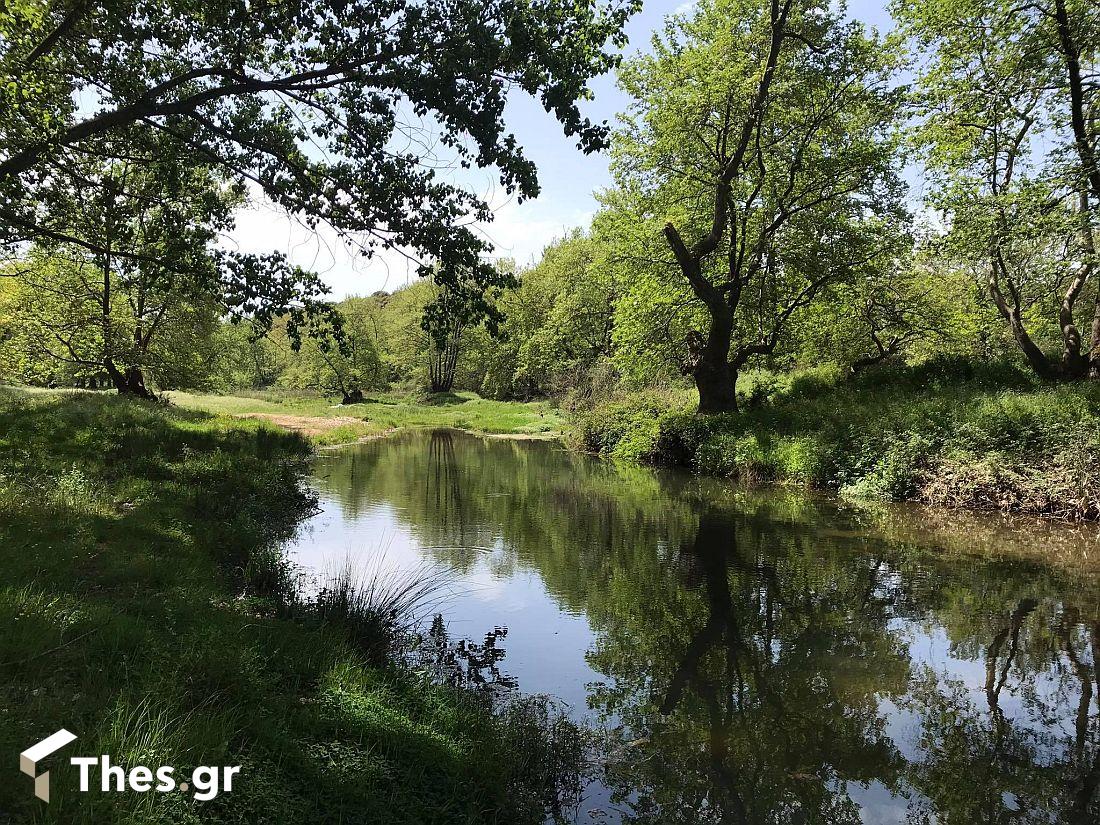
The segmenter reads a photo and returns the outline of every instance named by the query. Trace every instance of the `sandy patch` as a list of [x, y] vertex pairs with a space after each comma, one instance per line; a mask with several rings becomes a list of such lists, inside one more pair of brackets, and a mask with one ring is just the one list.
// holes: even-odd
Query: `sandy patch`
[[237, 416], [242, 418], [261, 419], [272, 423], [283, 428], [298, 432], [308, 436], [319, 435], [333, 429], [351, 424], [357, 424], [366, 423], [361, 419], [347, 416], [327, 417], [315, 417], [280, 414], [248, 413]]

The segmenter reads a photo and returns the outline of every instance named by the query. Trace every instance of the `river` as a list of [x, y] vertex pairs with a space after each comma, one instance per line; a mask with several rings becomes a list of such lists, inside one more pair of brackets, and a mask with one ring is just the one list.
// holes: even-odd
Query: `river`
[[322, 453], [314, 470], [321, 511], [304, 526], [289, 551], [295, 563], [321, 577], [349, 562], [365, 573], [443, 568], [449, 583], [441, 609], [451, 637], [477, 639], [501, 627], [499, 675], [522, 691], [556, 696], [576, 719], [606, 731], [609, 757], [571, 816], [581, 823], [824, 822], [1096, 822], [1100, 794], [1100, 607], [1100, 543], [1093, 529], [1006, 523], [1003, 519], [835, 500], [785, 488], [749, 490], [688, 474], [617, 465], [566, 451], [555, 443], [488, 438], [451, 430], [414, 431]]

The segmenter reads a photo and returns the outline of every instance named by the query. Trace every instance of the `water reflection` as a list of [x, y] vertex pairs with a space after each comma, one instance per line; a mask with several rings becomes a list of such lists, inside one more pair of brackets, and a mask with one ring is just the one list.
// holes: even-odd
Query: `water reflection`
[[[709, 480], [616, 467], [562, 451], [551, 444], [482, 439], [451, 431], [409, 433], [327, 454], [316, 474], [324, 511], [297, 549], [302, 561], [315, 565], [356, 547], [368, 555], [384, 532], [398, 564], [442, 563], [452, 570], [461, 594], [447, 614], [474, 634], [508, 624], [507, 658], [499, 665], [525, 689], [552, 692], [573, 704], [576, 713], [610, 729], [607, 768], [589, 802], [593, 820], [649, 823], [1100, 822], [1100, 598], [1098, 581], [1084, 566], [1050, 565], [1028, 549], [1056, 547], [1060, 559], [1096, 551], [1096, 535], [1040, 528], [1007, 532], [997, 523], [961, 516], [961, 528], [940, 517], [930, 529], [919, 511], [862, 509], [782, 490], [744, 492]], [[1022, 543], [1024, 554], [1003, 547], [1007, 539]]]
[[634, 807], [641, 821], [790, 822], [807, 815], [835, 822], [859, 820], [843, 782], [876, 780], [895, 787], [902, 759], [885, 731], [876, 695], [897, 695], [906, 689], [907, 660], [899, 640], [886, 631], [889, 600], [881, 596], [882, 559], [870, 557], [853, 564], [838, 564], [826, 557], [815, 563], [807, 534], [794, 538], [801, 555], [771, 553], [776, 544], [759, 526], [744, 531], [734, 515], [710, 510], [702, 512], [695, 539], [683, 552], [687, 570], [659, 599], [675, 599], [679, 589], [678, 609], [654, 623], [652, 613], [615, 636], [625, 643], [639, 635], [668, 640], [652, 659], [640, 659], [612, 646], [601, 647], [591, 661], [610, 678], [607, 691], [593, 696], [605, 713], [618, 715], [647, 747], [627, 750], [612, 770], [616, 789], [644, 789]]

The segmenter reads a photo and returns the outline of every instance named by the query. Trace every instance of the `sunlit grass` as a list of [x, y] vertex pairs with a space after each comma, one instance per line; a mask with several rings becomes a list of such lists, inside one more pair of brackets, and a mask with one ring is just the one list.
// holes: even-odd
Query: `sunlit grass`
[[[175, 392], [167, 394], [171, 401], [184, 408], [238, 416], [287, 416], [333, 420], [332, 424], [315, 424], [315, 428], [324, 431], [308, 434], [315, 443], [326, 444], [342, 443], [406, 427], [451, 427], [489, 434], [547, 436], [560, 433], [563, 426], [562, 416], [550, 402], [510, 402], [485, 399], [472, 392], [463, 391], [422, 397], [385, 393], [369, 394], [364, 404], [342, 405], [329, 398], [305, 394], [297, 395], [278, 392], [237, 395], [209, 395]], [[290, 422], [309, 427], [311, 422]]]
[[759, 371], [738, 384], [741, 408], [738, 412], [702, 417], [695, 415], [691, 398], [670, 401], [669, 393], [645, 392], [626, 394], [576, 414], [570, 439], [584, 449], [627, 460], [684, 464], [705, 473], [751, 481], [792, 482], [835, 491], [845, 496], [890, 500], [917, 500], [932, 504], [1038, 514], [1066, 520], [1100, 520], [1100, 390], [1094, 382], [1046, 384], [1014, 366], [948, 359], [914, 367], [886, 369], [854, 379], [820, 370], [775, 375]]

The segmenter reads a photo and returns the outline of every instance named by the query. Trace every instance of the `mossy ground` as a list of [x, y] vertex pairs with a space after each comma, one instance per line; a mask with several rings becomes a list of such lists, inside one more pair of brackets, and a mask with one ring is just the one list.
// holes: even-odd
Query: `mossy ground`
[[[340, 625], [287, 618], [270, 595], [243, 596], [270, 568], [273, 552], [311, 503], [300, 483], [309, 448], [302, 438], [258, 422], [92, 393], [34, 393], [0, 389], [0, 817], [0, 822], [159, 823], [325, 822], [410, 823], [541, 821], [539, 777], [533, 779], [527, 755], [539, 737], [488, 710], [482, 700], [436, 686], [401, 668], [371, 666]], [[234, 792], [204, 803], [185, 793], [101, 795], [76, 793], [75, 775], [59, 763], [53, 766], [53, 802], [47, 807], [33, 798], [31, 780], [17, 771], [19, 751], [64, 726], [80, 737], [72, 748], [82, 754], [109, 754], [117, 765], [243, 765]]]

